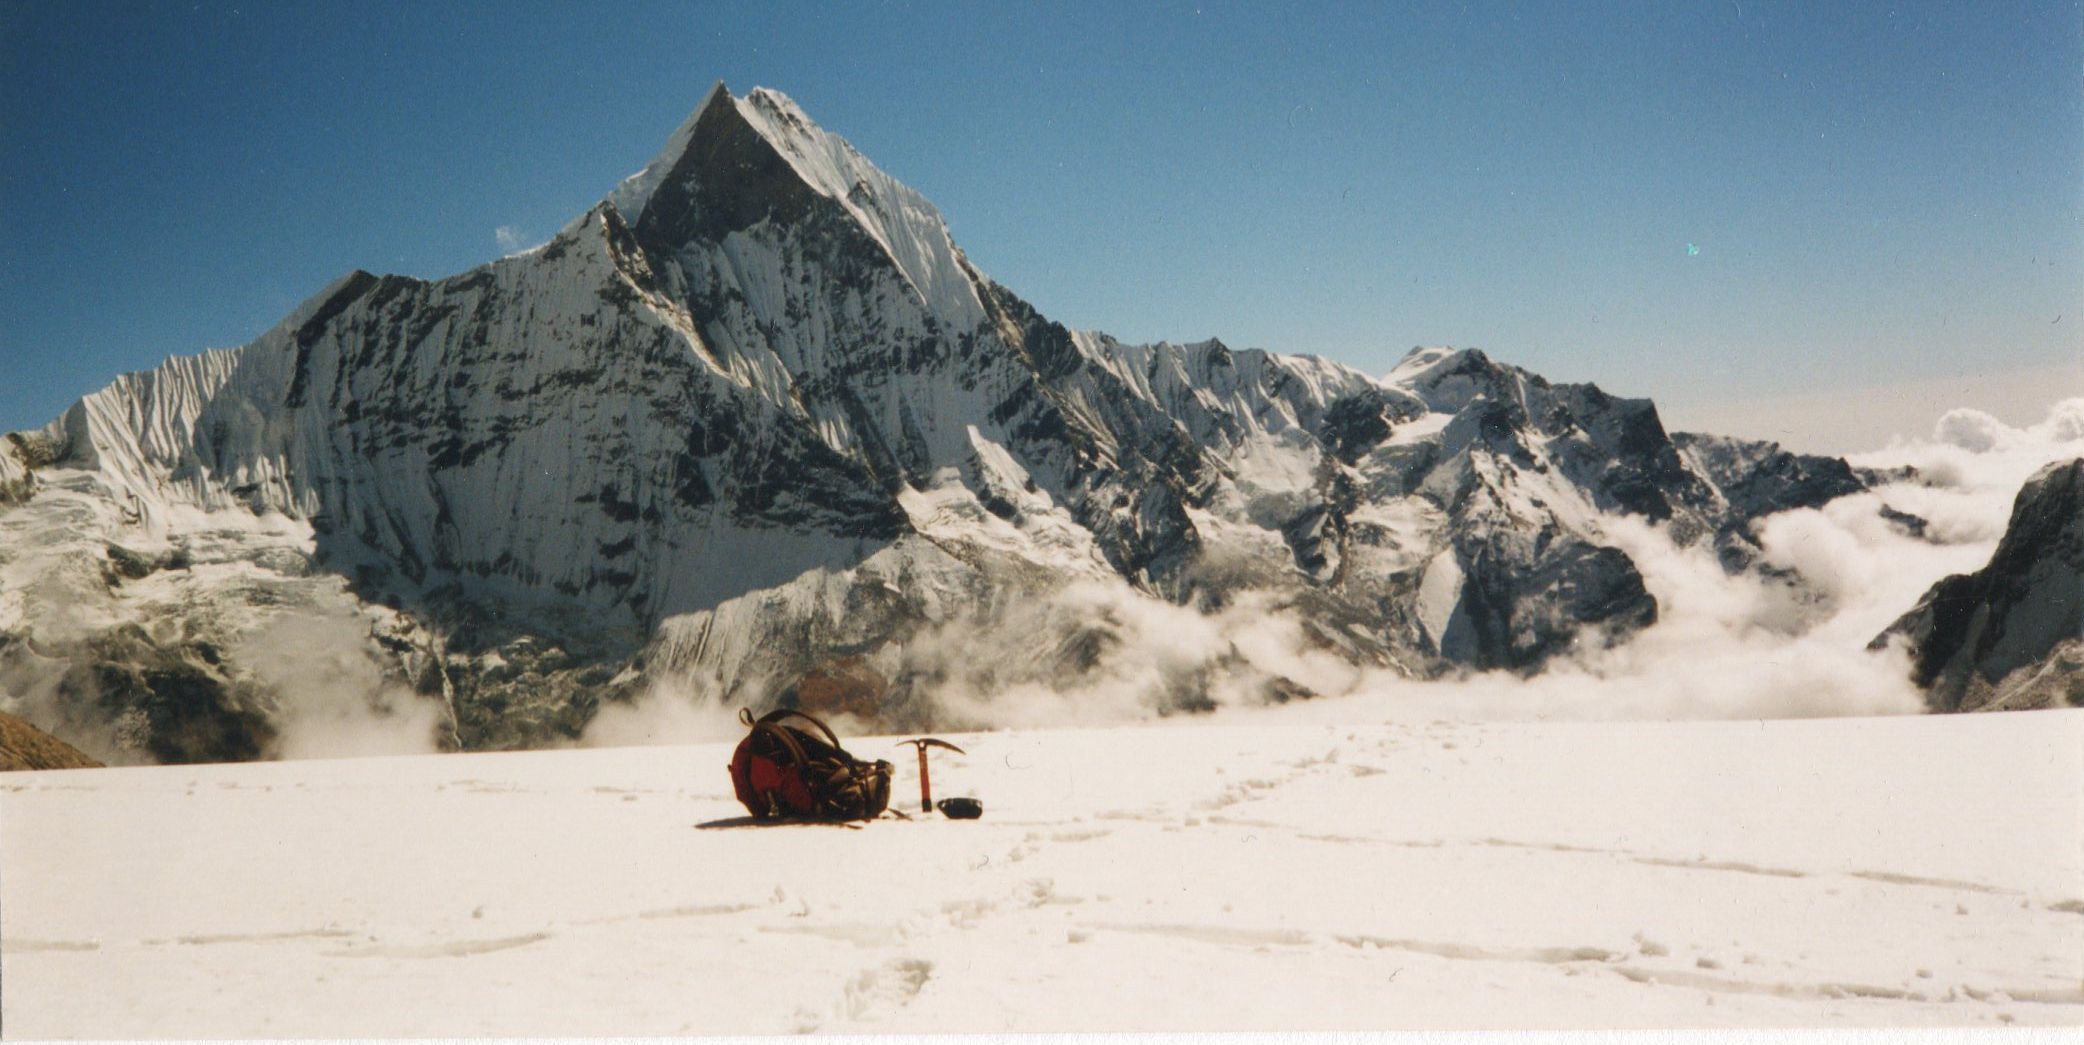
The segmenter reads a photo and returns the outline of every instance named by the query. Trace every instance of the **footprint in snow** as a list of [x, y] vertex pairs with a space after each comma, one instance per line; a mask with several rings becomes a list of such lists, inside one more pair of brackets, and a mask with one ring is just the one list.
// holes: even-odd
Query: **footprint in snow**
[[98, 951], [101, 944], [97, 941], [49, 940], [35, 939], [0, 939], [0, 953], [75, 952]]
[[[1050, 840], [1054, 842], [1077, 842], [1106, 837], [1112, 834], [1112, 829], [1101, 829], [1064, 831], [1050, 835]], [[1033, 835], [1027, 840], [1034, 840]]]
[[[337, 939], [349, 937], [351, 933], [345, 930], [329, 928], [256, 933], [202, 934], [178, 936], [173, 942], [185, 946], [202, 946], [232, 943], [256, 943], [279, 942], [304, 939]], [[156, 943], [165, 941], [146, 941]]]
[[549, 932], [537, 932], [516, 936], [484, 939], [462, 940], [423, 945], [380, 945], [324, 952], [327, 957], [366, 958], [429, 959], [467, 957], [524, 947], [551, 938]]
[[1270, 946], [1307, 946], [1315, 940], [1307, 931], [1288, 929], [1261, 929], [1210, 925], [1133, 923], [1095, 923], [1086, 928], [1165, 936], [1214, 945], [1259, 948]]
[[929, 960], [914, 958], [899, 958], [860, 973], [845, 985], [838, 1008], [841, 1018], [852, 1021], [863, 1020], [879, 1009], [902, 1007], [910, 1003], [931, 979], [935, 964]]

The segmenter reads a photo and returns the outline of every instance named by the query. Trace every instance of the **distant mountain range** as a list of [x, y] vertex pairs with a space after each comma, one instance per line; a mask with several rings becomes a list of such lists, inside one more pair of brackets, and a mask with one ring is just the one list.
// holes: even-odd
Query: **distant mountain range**
[[[1120, 614], [1062, 596], [1096, 586], [1210, 614], [1253, 600], [1300, 622], [1308, 649], [1341, 662], [1428, 677], [1472, 668], [1531, 672], [1584, 646], [1624, 642], [1659, 614], [1636, 563], [1605, 535], [1618, 516], [1663, 524], [1676, 542], [1712, 547], [1728, 571], [1757, 569], [1752, 523], [1773, 512], [1820, 505], [1877, 481], [1843, 462], [1740, 440], [1666, 432], [1652, 403], [1549, 381], [1471, 350], [1418, 349], [1382, 379], [1321, 359], [1202, 344], [1133, 345], [1055, 323], [969, 264], [933, 207], [771, 90], [735, 97], [718, 84], [651, 163], [544, 245], [440, 281], [350, 273], [248, 346], [170, 360], [85, 397], [44, 430], [11, 434], [0, 449], [0, 678], [14, 709], [91, 750], [175, 761], [275, 755], [296, 687], [319, 687], [381, 706], [432, 707], [448, 747], [530, 747], [578, 735], [601, 706], [663, 685], [731, 703], [810, 705], [892, 725], [979, 724], [933, 699], [955, 672], [972, 692], [1077, 679], [1119, 642]], [[1960, 664], [2011, 669], [2046, 657], [2039, 631], [1960, 630], [1957, 595], [1938, 594], [1904, 630], [1922, 643], [1918, 671], [1950, 709]], [[1179, 667], [1155, 665], [1147, 703], [1161, 711], [1204, 707], [1215, 684], [1270, 701], [1310, 696], [1310, 685], [1239, 651]], [[1991, 568], [2034, 577], [2048, 541], [2076, 543], [2072, 479], [2067, 522], [2032, 519]]]

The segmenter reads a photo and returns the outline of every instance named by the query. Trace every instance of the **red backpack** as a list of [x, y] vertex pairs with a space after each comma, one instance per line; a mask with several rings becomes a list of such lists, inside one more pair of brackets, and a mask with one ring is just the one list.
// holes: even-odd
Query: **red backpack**
[[[800, 711], [780, 709], [754, 720], [749, 710], [741, 710], [739, 718], [751, 731], [737, 747], [729, 767], [737, 797], [755, 817], [838, 821], [875, 819], [887, 808], [893, 765], [886, 761], [862, 762], [846, 752], [831, 729], [815, 717]], [[782, 722], [793, 717], [815, 726], [818, 734]]]

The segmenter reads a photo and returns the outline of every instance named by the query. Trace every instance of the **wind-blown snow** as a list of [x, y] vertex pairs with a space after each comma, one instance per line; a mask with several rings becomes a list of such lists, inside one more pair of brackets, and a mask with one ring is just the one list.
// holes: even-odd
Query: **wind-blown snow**
[[[2084, 804], [2076, 784], [2084, 711], [1778, 723], [1460, 724], [1359, 715], [1353, 703], [1319, 702], [1169, 726], [954, 736], [969, 755], [935, 752], [936, 793], [980, 796], [983, 820], [744, 828], [723, 768], [729, 745], [15, 774], [0, 783], [0, 966], [7, 1033], [24, 1037], [631, 1035], [822, 1032], [1632, 1027], [2071, 1025], [2084, 1018]], [[917, 798], [908, 753], [866, 736], [854, 751], [900, 758], [898, 806]]]

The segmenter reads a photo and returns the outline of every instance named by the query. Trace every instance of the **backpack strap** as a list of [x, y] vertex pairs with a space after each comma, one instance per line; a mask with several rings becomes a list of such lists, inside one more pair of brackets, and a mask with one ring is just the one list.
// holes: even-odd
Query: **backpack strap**
[[824, 736], [835, 750], [845, 755], [846, 753], [835, 733], [821, 720], [804, 711], [793, 709], [777, 709], [760, 718], [758, 722], [762, 724], [772, 724], [784, 719], [793, 717], [803, 719], [817, 728]]
[[764, 734], [775, 738], [792, 757], [796, 766], [800, 767], [807, 766], [809, 759], [801, 744], [789, 729], [780, 726], [770, 721], [764, 719], [754, 724], [753, 734]]

